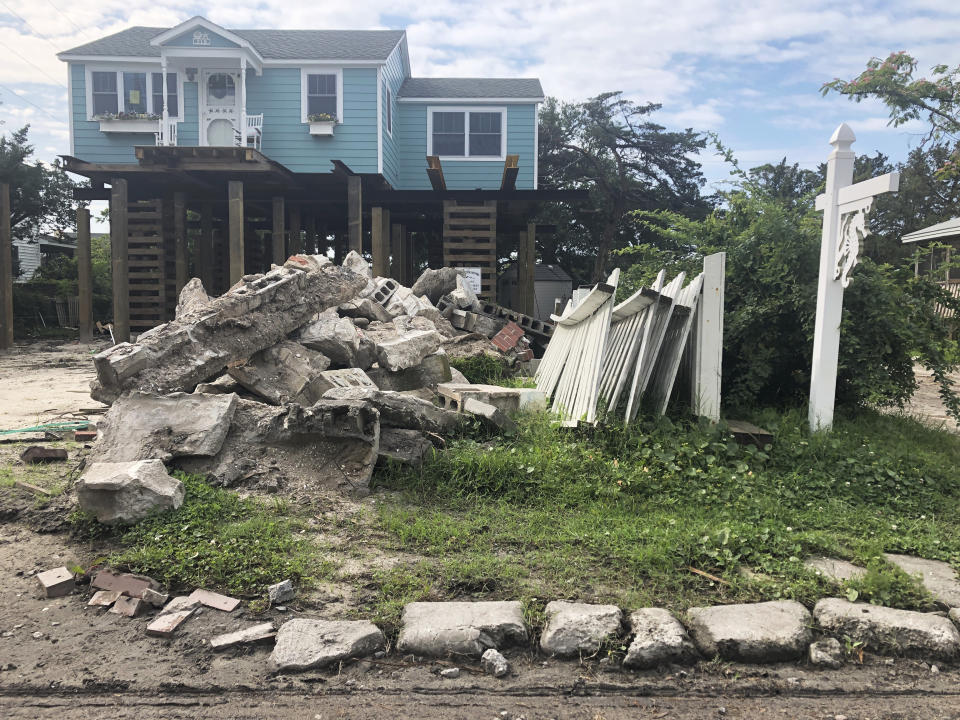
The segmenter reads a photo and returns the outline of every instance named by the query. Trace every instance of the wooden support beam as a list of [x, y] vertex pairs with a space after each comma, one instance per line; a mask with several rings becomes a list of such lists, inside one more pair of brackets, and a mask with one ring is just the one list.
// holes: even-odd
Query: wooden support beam
[[244, 190], [242, 181], [229, 181], [228, 185], [229, 225], [229, 287], [240, 281], [244, 273]]
[[130, 341], [129, 273], [128, 254], [128, 188], [126, 179], [118, 178], [112, 181], [110, 208], [110, 229], [112, 272], [113, 320], [113, 335], [117, 343]]
[[426, 156], [427, 166], [427, 173], [434, 191], [444, 191], [447, 189], [440, 159], [438, 156]]
[[83, 206], [77, 209], [77, 244], [76, 253], [78, 269], [78, 316], [79, 336], [80, 342], [89, 342], [93, 339], [92, 276], [91, 243], [90, 228], [90, 211]]
[[303, 249], [303, 244], [301, 234], [301, 214], [300, 205], [293, 203], [289, 209], [289, 251], [290, 255], [294, 255], [302, 253]]
[[381, 277], [388, 277], [390, 272], [390, 261], [389, 257], [390, 247], [390, 210], [377, 206], [371, 209], [371, 239], [373, 260], [372, 267], [374, 276]]
[[0, 350], [13, 348], [13, 283], [12, 238], [10, 185], [4, 182], [0, 187]]
[[534, 315], [535, 305], [536, 223], [528, 223], [526, 232], [520, 234], [520, 241], [518, 249], [518, 274], [517, 278], [518, 300], [514, 309], [521, 313], [530, 316]]
[[184, 192], [175, 192], [173, 198], [175, 257], [175, 273], [176, 293], [178, 300], [181, 291], [188, 281], [188, 251], [186, 221], [186, 197]]
[[348, 221], [349, 249], [362, 254], [362, 201], [361, 176], [352, 175], [347, 177], [348, 189]]
[[271, 238], [272, 250], [272, 262], [276, 265], [283, 265], [286, 260], [287, 256], [285, 244], [285, 200], [283, 196], [274, 196], [272, 202], [272, 207], [273, 221]]
[[390, 264], [391, 277], [403, 285], [408, 285], [404, 276], [405, 265], [403, 227], [400, 223], [392, 223], [390, 244], [391, 250], [391, 266]]
[[213, 203], [206, 202], [201, 205], [201, 222], [199, 255], [200, 277], [206, 291], [210, 294], [216, 294], [215, 280], [213, 236]]
[[516, 181], [519, 170], [519, 154], [512, 154], [505, 157], [504, 166], [500, 190], [516, 190]]

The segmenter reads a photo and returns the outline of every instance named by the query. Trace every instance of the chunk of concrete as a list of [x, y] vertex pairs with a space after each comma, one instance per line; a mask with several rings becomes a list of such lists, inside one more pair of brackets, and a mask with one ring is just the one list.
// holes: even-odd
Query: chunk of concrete
[[434, 451], [434, 446], [420, 431], [404, 429], [383, 427], [380, 434], [378, 461], [393, 462], [420, 468], [423, 463]]
[[175, 312], [175, 320], [183, 320], [189, 318], [197, 318], [210, 311], [210, 298], [199, 278], [191, 278], [184, 286], [180, 292]]
[[377, 344], [376, 349], [377, 360], [380, 367], [392, 372], [416, 367], [429, 355], [436, 352], [440, 348], [441, 336], [435, 329], [431, 331], [415, 331]]
[[457, 278], [463, 271], [452, 267], [444, 267], [437, 269], [426, 269], [414, 283], [411, 289], [414, 294], [418, 296], [425, 295], [434, 305], [445, 295], [455, 290], [457, 286]]
[[170, 600], [162, 609], [161, 614], [172, 614], [190, 610], [194, 610], [200, 606], [200, 601], [190, 596], [177, 596]]
[[292, 402], [309, 405], [321, 398], [324, 389], [320, 374], [330, 366], [330, 358], [293, 341], [283, 341], [256, 354], [245, 362], [229, 366], [227, 372], [245, 388], [270, 403], [277, 405]]
[[511, 431], [516, 429], [516, 422], [499, 409], [492, 405], [471, 397], [466, 399], [461, 406], [464, 413], [481, 419], [483, 423], [495, 429], [502, 430]]
[[435, 388], [441, 383], [450, 381], [452, 377], [448, 357], [442, 350], [424, 358], [418, 366], [404, 370], [393, 372], [378, 367], [372, 368], [366, 373], [369, 378], [379, 389], [389, 391], [409, 391], [424, 388]]
[[211, 649], [215, 651], [221, 651], [238, 646], [270, 641], [276, 637], [276, 628], [272, 622], [266, 622], [233, 632], [220, 635], [209, 640]]
[[113, 605], [123, 594], [120, 590], [97, 590], [86, 605], [96, 607], [108, 607]]
[[441, 434], [448, 433], [456, 429], [463, 419], [456, 413], [437, 407], [432, 403], [414, 396], [393, 391], [382, 391], [375, 388], [352, 387], [331, 389], [324, 393], [324, 399], [368, 401], [379, 411], [381, 426], [408, 429]]
[[483, 652], [481, 659], [481, 666], [484, 672], [497, 678], [501, 678], [505, 676], [509, 673], [509, 662], [497, 649], [491, 648]]
[[546, 409], [546, 397], [544, 392], [535, 388], [511, 388], [493, 385], [449, 382], [438, 385], [437, 390], [444, 402], [444, 406], [454, 410], [459, 409], [467, 398], [474, 398], [488, 404], [496, 407], [505, 413], [511, 414], [522, 411], [541, 411]]
[[260, 351], [273, 346], [324, 309], [336, 306], [356, 296], [366, 283], [365, 278], [333, 265], [326, 265], [320, 269], [309, 272], [280, 268], [240, 283], [225, 294], [211, 300], [208, 312], [195, 321], [172, 321], [141, 335], [135, 345], [122, 343], [98, 354], [93, 360], [98, 373], [90, 396], [109, 404], [127, 390], [143, 390], [163, 394], [179, 391], [189, 392], [198, 384], [218, 375], [229, 365], [243, 362]]
[[172, 636], [181, 625], [194, 614], [196, 608], [168, 613], [164, 613], [155, 618], [146, 628], [147, 635], [166, 638]]
[[402, 626], [397, 646], [400, 651], [432, 656], [458, 654], [478, 657], [488, 648], [499, 648], [526, 641], [527, 633], [523, 621], [521, 604], [514, 601], [489, 601], [485, 602], [416, 602], [406, 605], [403, 613]]
[[460, 674], [460, 669], [455, 667], [450, 668], [446, 668], [440, 671], [439, 676], [445, 679], [454, 679], [459, 678]]
[[541, 637], [540, 646], [544, 652], [561, 657], [571, 657], [596, 653], [604, 641], [617, 636], [621, 630], [622, 620], [622, 611], [615, 605], [600, 605], [562, 601], [553, 601], [548, 603], [545, 610], [547, 621]]
[[43, 593], [45, 598], [55, 598], [64, 596], [70, 594], [75, 588], [75, 579], [73, 574], [65, 567], [60, 567], [41, 572], [36, 575], [37, 580]]
[[303, 670], [328, 666], [344, 660], [371, 655], [385, 648], [385, 637], [377, 627], [368, 621], [334, 621], [310, 619], [293, 619], [281, 626], [277, 634], [275, 647], [271, 656], [271, 663], [278, 670]]
[[40, 464], [68, 460], [68, 454], [66, 449], [45, 447], [41, 446], [30, 446], [20, 454], [20, 458], [24, 463], [31, 464]]
[[392, 317], [403, 316], [415, 316], [421, 308], [421, 304], [419, 298], [408, 288], [401, 286], [397, 286], [390, 297], [389, 301], [385, 305], [387, 311]]
[[828, 637], [817, 641], [810, 644], [808, 652], [808, 659], [811, 665], [833, 669], [838, 669], [843, 666], [844, 657], [843, 650], [838, 640], [832, 637]]
[[477, 313], [473, 321], [471, 331], [492, 339], [496, 336], [506, 327], [508, 320], [504, 318], [495, 318], [481, 313]]
[[854, 642], [862, 642], [870, 649], [912, 656], [950, 661], [960, 658], [960, 633], [949, 619], [937, 614], [896, 609], [862, 603], [852, 603], [843, 599], [827, 598], [819, 601], [814, 608], [814, 618], [823, 629], [838, 636], [849, 636]]
[[866, 569], [844, 560], [815, 556], [807, 559], [804, 563], [806, 568], [838, 584], [842, 584], [848, 581], [862, 578], [866, 573]]
[[238, 382], [227, 374], [225, 374], [210, 382], [198, 384], [194, 392], [196, 393], [215, 394], [227, 394], [236, 392], [240, 386]]
[[187, 599], [192, 600], [211, 608], [226, 612], [231, 612], [239, 606], [241, 601], [239, 599], [227, 596], [214, 592], [202, 589], [195, 589]]
[[156, 590], [160, 585], [147, 576], [128, 573], [116, 573], [106, 570], [100, 570], [91, 581], [91, 587], [111, 591], [118, 591], [122, 594], [131, 597], [142, 597], [145, 590], [150, 589]]
[[949, 611], [948, 616], [960, 629], [960, 608], [954, 608]]
[[343, 267], [365, 278], [372, 279], [373, 275], [369, 264], [361, 255], [354, 250], [350, 250], [347, 254], [342, 262]]
[[671, 663], [688, 664], [696, 660], [697, 652], [684, 627], [668, 610], [660, 608], [645, 608], [633, 612], [630, 616], [631, 629], [634, 635], [623, 662], [623, 667], [642, 669], [650, 669]]
[[319, 270], [330, 263], [329, 258], [324, 255], [319, 255], [297, 254], [289, 257], [285, 262], [283, 267], [307, 272]]
[[933, 598], [949, 608], [960, 607], [960, 581], [956, 572], [950, 564], [940, 561], [924, 559], [905, 555], [887, 553], [883, 555], [887, 561], [895, 565], [911, 576], [919, 577], [921, 583]]
[[158, 592], [150, 588], [146, 588], [142, 592], [140, 596], [145, 602], [154, 607], [161, 608], [166, 605], [169, 599], [169, 594]]
[[143, 599], [125, 596], [121, 596], [115, 602], [108, 612], [128, 617], [136, 617], [143, 613], [146, 609], [146, 604]]
[[161, 460], [141, 460], [130, 462], [95, 462], [88, 466], [77, 484], [77, 498], [81, 509], [95, 515], [98, 521], [105, 524], [134, 523], [152, 513], [162, 512], [179, 508], [184, 498], [184, 487], [181, 481], [169, 475]]
[[356, 367], [364, 370], [370, 367], [375, 359], [375, 344], [347, 318], [341, 318], [331, 310], [318, 315], [315, 319], [301, 329], [299, 333], [299, 342], [306, 347], [321, 353], [330, 359], [332, 365], [342, 367]]
[[361, 318], [368, 321], [388, 322], [392, 317], [383, 306], [368, 297], [360, 297], [341, 304], [338, 308], [338, 313], [344, 317], [355, 318]]
[[479, 312], [482, 306], [473, 290], [462, 275], [458, 275], [456, 279], [456, 288], [443, 297], [455, 307], [475, 313]]
[[91, 452], [91, 462], [123, 462], [154, 459], [166, 462], [176, 457], [191, 456], [212, 456], [219, 452], [230, 426], [236, 407], [238, 397], [234, 394], [197, 394], [175, 393], [163, 396], [132, 390], [118, 398], [105, 414], [99, 427], [101, 436]]
[[803, 605], [795, 601], [773, 601], [761, 603], [689, 608], [687, 612], [687, 627], [699, 651], [707, 658], [718, 656], [724, 659], [748, 662], [774, 662], [798, 659], [806, 652], [811, 639], [811, 616]]
[[293, 600], [296, 595], [296, 591], [291, 580], [288, 579], [278, 583], [268, 586], [267, 590], [269, 599], [272, 605], [282, 604]]

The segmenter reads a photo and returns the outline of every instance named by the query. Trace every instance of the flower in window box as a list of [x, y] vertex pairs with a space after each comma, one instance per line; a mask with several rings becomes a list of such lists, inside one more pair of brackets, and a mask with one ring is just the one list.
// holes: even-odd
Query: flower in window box
[[337, 119], [335, 115], [332, 115], [328, 113], [316, 113], [308, 115], [308, 122], [336, 122]]

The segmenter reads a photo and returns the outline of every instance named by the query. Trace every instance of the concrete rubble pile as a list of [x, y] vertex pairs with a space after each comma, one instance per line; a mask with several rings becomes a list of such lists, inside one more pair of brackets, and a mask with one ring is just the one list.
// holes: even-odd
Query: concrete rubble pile
[[[145, 332], [133, 343], [121, 343], [97, 355], [91, 396], [110, 405], [78, 488], [81, 506], [106, 522], [134, 522], [155, 509], [177, 508], [183, 500], [182, 484], [170, 474], [174, 468], [201, 475], [221, 485], [256, 485], [271, 491], [291, 482], [364, 494], [378, 458], [419, 465], [472, 408], [486, 421], [510, 423], [486, 394], [465, 407], [442, 408], [438, 388], [473, 387], [450, 364], [450, 359], [485, 354], [509, 365], [532, 357], [531, 344], [549, 336], [550, 328], [500, 307], [482, 303], [455, 268], [427, 269], [411, 288], [372, 274], [365, 259], [351, 251], [339, 267], [323, 256], [297, 255], [265, 274], [247, 275], [221, 297], [209, 298], [199, 280], [193, 279], [182, 289], [174, 320]], [[497, 398], [511, 412], [529, 400]]]

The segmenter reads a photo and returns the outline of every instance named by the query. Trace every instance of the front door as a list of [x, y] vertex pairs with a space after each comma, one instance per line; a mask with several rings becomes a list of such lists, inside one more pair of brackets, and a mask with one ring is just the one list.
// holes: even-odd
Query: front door
[[203, 85], [200, 93], [201, 101], [200, 124], [200, 144], [206, 146], [235, 146], [235, 129], [240, 125], [240, 78], [239, 71], [218, 70], [204, 70], [203, 75]]

